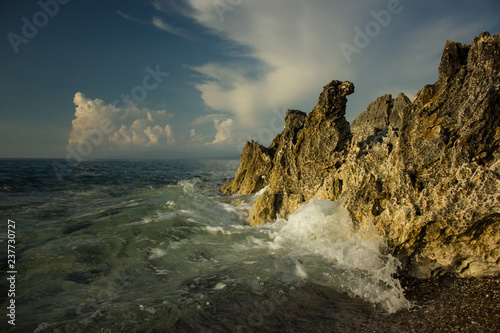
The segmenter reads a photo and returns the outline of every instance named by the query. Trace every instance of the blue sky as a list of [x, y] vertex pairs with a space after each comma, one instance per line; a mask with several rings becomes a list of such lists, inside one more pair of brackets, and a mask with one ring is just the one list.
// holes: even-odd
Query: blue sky
[[459, 1], [393, 0], [376, 1], [290, 0], [108, 0], [52, 0], [30, 1], [3, 0], [0, 8], [0, 157], [64, 158], [68, 156], [86, 158], [142, 157], [169, 158], [192, 156], [238, 156], [244, 143], [251, 139], [267, 144], [282, 129], [284, 112], [288, 109], [312, 110], [324, 85], [334, 79], [351, 80], [357, 91], [349, 97], [347, 118], [350, 122], [379, 95], [405, 92], [411, 99], [423, 85], [435, 82], [442, 49], [447, 39], [468, 43], [483, 30], [500, 33], [500, 2], [496, 0]]

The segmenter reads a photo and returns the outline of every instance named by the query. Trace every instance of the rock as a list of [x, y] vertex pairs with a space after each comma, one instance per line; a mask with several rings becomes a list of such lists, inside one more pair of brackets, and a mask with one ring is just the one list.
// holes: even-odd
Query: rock
[[248, 194], [256, 192], [266, 186], [268, 182], [266, 175], [268, 175], [274, 153], [275, 152], [253, 141], [247, 143], [244, 148], [241, 157], [241, 162], [234, 180], [224, 185], [220, 190], [225, 194], [231, 194], [235, 193]]
[[391, 95], [385, 95], [378, 98], [368, 106], [367, 110], [360, 114], [353, 122], [351, 128], [354, 135], [363, 139], [371, 135], [375, 135], [382, 130], [385, 130], [389, 125], [389, 124], [396, 128], [401, 128], [402, 122], [403, 112], [406, 106], [410, 105], [411, 101], [401, 92], [394, 100]]
[[314, 109], [307, 115], [299, 111], [288, 111], [283, 132], [276, 137], [268, 149], [254, 142], [248, 143], [242, 154], [240, 168], [234, 180], [221, 188], [224, 193], [253, 193], [267, 186], [250, 214], [250, 223], [254, 225], [288, 216], [309, 199], [341, 200], [357, 225], [373, 223], [378, 233], [386, 238], [390, 251], [401, 259], [409, 273], [418, 277], [426, 277], [449, 273], [461, 276], [495, 275], [500, 272], [500, 36], [483, 32], [468, 45], [448, 41], [444, 49], [436, 83], [423, 87], [412, 102], [401, 93], [394, 100], [390, 94], [379, 97], [354, 121], [351, 128], [345, 119], [346, 97], [354, 92], [353, 83], [333, 81], [324, 88]]

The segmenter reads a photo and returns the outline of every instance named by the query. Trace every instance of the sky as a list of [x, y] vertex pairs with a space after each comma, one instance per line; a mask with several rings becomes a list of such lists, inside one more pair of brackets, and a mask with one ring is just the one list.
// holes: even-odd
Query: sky
[[333, 80], [349, 80], [355, 84], [355, 93], [348, 97], [346, 119], [351, 122], [378, 96], [402, 92], [412, 99], [420, 88], [436, 81], [439, 62], [446, 39], [468, 44], [481, 32], [500, 33], [500, 0], [399, 0], [342, 1], [328, 0], [137, 0], [3, 0], [0, 5], [0, 158], [135, 158], [238, 157], [246, 141], [255, 140], [267, 146], [283, 128], [286, 109], [312, 110], [323, 87]]

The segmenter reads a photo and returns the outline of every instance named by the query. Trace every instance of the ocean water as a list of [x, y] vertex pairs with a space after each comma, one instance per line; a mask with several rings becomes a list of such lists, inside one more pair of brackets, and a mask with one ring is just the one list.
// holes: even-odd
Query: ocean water
[[[318, 331], [319, 327], [331, 327], [331, 331], [362, 325], [363, 316], [388, 314], [410, 306], [397, 279], [393, 277], [399, 263], [386, 250], [384, 242], [371, 227], [358, 229], [340, 203], [312, 200], [287, 219], [257, 227], [249, 226], [245, 218], [259, 194], [224, 196], [215, 190], [235, 176], [240, 161], [177, 160], [134, 161], [112, 160], [85, 160], [77, 162], [60, 180], [55, 174], [52, 160], [23, 160], [1, 159], [0, 164], [0, 213], [3, 227], [0, 242], [3, 253], [2, 270], [7, 272], [7, 219], [16, 222], [16, 280], [15, 284], [16, 326], [8, 324], [7, 309], [10, 299], [2, 301], [1, 329], [26, 332], [200, 332]], [[2, 278], [0, 293], [7, 296], [9, 288], [8, 280]]]

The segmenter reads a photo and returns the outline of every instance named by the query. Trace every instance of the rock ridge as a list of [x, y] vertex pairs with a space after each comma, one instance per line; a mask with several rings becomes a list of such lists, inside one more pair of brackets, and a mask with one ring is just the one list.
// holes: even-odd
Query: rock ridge
[[413, 102], [401, 92], [395, 99], [390, 94], [379, 97], [349, 125], [345, 118], [347, 96], [354, 92], [354, 85], [350, 82], [333, 81], [324, 87], [313, 110], [308, 114], [293, 109], [286, 113], [284, 129], [267, 148], [255, 142], [248, 142], [241, 155], [241, 163], [234, 180], [223, 186], [220, 190], [226, 194], [238, 193], [249, 194], [266, 188], [254, 205], [248, 220], [253, 225], [288, 217], [301, 205], [312, 198], [328, 200], [341, 200], [357, 225], [373, 223], [378, 233], [386, 238], [391, 252], [400, 258], [409, 273], [418, 277], [429, 277], [449, 273], [464, 277], [471, 276], [494, 275], [500, 272], [500, 36], [482, 32], [469, 46], [447, 40], [438, 70], [439, 78], [434, 84], [423, 87], [417, 94]]

